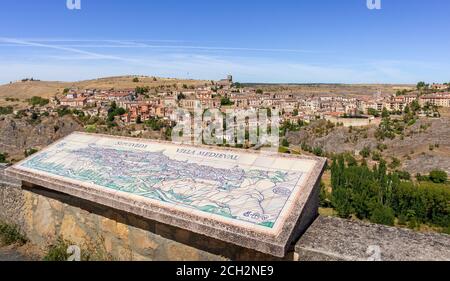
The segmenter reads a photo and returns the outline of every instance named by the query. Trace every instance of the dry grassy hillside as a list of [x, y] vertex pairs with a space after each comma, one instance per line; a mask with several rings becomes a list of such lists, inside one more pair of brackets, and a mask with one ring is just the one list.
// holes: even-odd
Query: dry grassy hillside
[[394, 94], [399, 90], [405, 89], [410, 90], [416, 87], [413, 85], [400, 85], [376, 84], [355, 84], [351, 85], [341, 84], [288, 84], [284, 85], [278, 84], [247, 84], [256, 88], [263, 88], [267, 91], [278, 92], [280, 91], [311, 96], [314, 95], [332, 95], [361, 96], [368, 96], [379, 93], [386, 95], [390, 95]]
[[6, 98], [13, 98], [17, 99], [24, 100], [28, 99], [34, 96], [38, 96], [42, 97], [47, 98], [53, 97], [58, 91], [61, 91], [70, 84], [66, 83], [58, 82], [47, 82], [35, 81], [31, 82], [30, 81], [26, 82], [19, 82], [3, 85], [0, 86], [0, 99], [4, 100]]
[[[111, 77], [75, 82], [56, 82], [38, 81], [18, 82], [4, 85], [0, 85], [0, 106], [5, 104], [5, 98], [17, 98], [21, 100], [25, 100], [34, 96], [38, 96], [46, 98], [52, 97], [63, 92], [65, 88], [75, 87], [81, 90], [91, 88], [108, 90], [113, 88], [116, 89], [133, 89], [138, 86], [148, 86], [152, 88], [175, 86], [181, 89], [183, 85], [192, 86], [210, 85], [211, 81], [205, 80], [184, 80], [172, 78], [157, 78], [145, 76], [138, 76], [139, 82], [132, 82], [136, 76], [121, 76], [119, 77]], [[413, 85], [409, 85], [357, 84], [353, 85], [337, 84], [301, 84], [297, 85], [265, 84], [248, 84], [252, 87], [263, 88], [267, 91], [278, 91], [309, 95], [344, 95], [357, 96], [372, 95], [376, 93], [381, 93], [386, 95], [393, 94], [400, 89], [410, 89], [415, 87]]]
[[[199, 86], [208, 84], [212, 81], [194, 80], [185, 80], [166, 78], [138, 77], [139, 81], [138, 83], [132, 81], [135, 76], [124, 76], [122, 77], [113, 77], [82, 81], [78, 82], [57, 82], [37, 81], [17, 82], [9, 84], [0, 85], [0, 106], [11, 105], [16, 105], [27, 102], [25, 101], [34, 96], [39, 96], [45, 98], [49, 98], [62, 93], [64, 89], [74, 87], [81, 90], [94, 88], [108, 90], [113, 88], [118, 89], [133, 89], [138, 86], [142, 87], [147, 86], [154, 88], [165, 86], [176, 86], [181, 89], [183, 85], [192, 86]], [[9, 98], [19, 99], [20, 101], [9, 102], [4, 99]]]
[[142, 77], [138, 76], [139, 82], [133, 82], [133, 78], [136, 76], [124, 76], [122, 77], [117, 77], [103, 78], [97, 79], [78, 82], [73, 84], [73, 86], [83, 89], [89, 88], [104, 89], [109, 89], [113, 88], [118, 89], [133, 89], [138, 86], [142, 87], [147, 86], [154, 88], [164, 86], [170, 86], [177, 85], [180, 89], [183, 85], [192, 86], [199, 86], [207, 84], [209, 85], [212, 81], [198, 80], [185, 80], [169, 78]]

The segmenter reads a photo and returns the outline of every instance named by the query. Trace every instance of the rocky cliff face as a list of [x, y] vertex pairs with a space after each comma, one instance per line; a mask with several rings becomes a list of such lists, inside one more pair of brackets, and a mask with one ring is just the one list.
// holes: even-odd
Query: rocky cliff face
[[410, 172], [413, 176], [417, 173], [427, 174], [434, 169], [439, 169], [450, 172], [450, 125], [450, 117], [443, 117], [439, 119], [423, 118], [419, 120], [412, 126], [405, 129], [403, 137], [398, 134], [394, 140], [387, 139], [381, 142], [375, 138], [376, 126], [348, 128], [341, 127], [325, 130], [326, 124], [323, 120], [313, 123], [308, 127], [297, 132], [289, 132], [287, 136], [290, 143], [294, 145], [300, 145], [304, 143], [311, 147], [321, 147], [325, 153], [336, 154], [348, 152], [352, 154], [358, 154], [358, 152], [367, 147], [372, 151], [377, 151], [377, 144], [385, 144], [387, 148], [383, 151], [379, 151], [385, 160], [391, 161], [391, 157], [395, 157], [401, 160], [402, 165], [401, 169]]
[[9, 116], [0, 118], [0, 153], [7, 153], [11, 159], [18, 160], [24, 158], [24, 151], [31, 148], [40, 149], [49, 145], [59, 139], [75, 131], [83, 130], [83, 127], [79, 124], [70, 116], [66, 116], [61, 118], [57, 117], [44, 117], [38, 122], [33, 122], [26, 118], [18, 119]]

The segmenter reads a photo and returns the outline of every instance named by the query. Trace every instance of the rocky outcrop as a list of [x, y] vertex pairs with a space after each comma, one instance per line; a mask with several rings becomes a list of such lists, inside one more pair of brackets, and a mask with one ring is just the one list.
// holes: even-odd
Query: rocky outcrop
[[83, 126], [76, 122], [71, 116], [59, 117], [41, 117], [40, 122], [32, 122], [26, 118], [18, 119], [11, 116], [8, 116], [0, 118], [0, 152], [7, 153], [12, 159], [19, 160], [24, 158], [24, 151], [31, 148], [40, 149], [49, 145], [59, 139], [66, 136], [75, 131], [83, 130]]
[[326, 122], [322, 120], [314, 122], [308, 127], [297, 132], [289, 132], [287, 137], [290, 143], [294, 145], [300, 145], [304, 143], [313, 148], [318, 147], [322, 148], [325, 153], [334, 154], [344, 153], [348, 152], [352, 154], [358, 153], [366, 147], [370, 148], [372, 151], [376, 151], [378, 144], [384, 143], [387, 148], [381, 152], [384, 159], [390, 161], [391, 157], [395, 157], [401, 160], [403, 170], [407, 171], [413, 175], [417, 173], [427, 174], [434, 169], [445, 170], [450, 173], [450, 125], [450, 118], [446, 117], [436, 119], [422, 118], [410, 127], [406, 128], [402, 136], [397, 135], [395, 139], [387, 139], [383, 141], [375, 139], [376, 126], [348, 128], [339, 127], [332, 129], [328, 129], [328, 133], [324, 133], [326, 126]]

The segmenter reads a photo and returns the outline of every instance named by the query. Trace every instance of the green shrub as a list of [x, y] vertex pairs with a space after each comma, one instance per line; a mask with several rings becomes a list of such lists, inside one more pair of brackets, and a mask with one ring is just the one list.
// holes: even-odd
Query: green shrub
[[315, 147], [313, 150], [313, 154], [320, 157], [324, 155], [323, 150], [321, 147]]
[[97, 130], [97, 126], [95, 125], [89, 125], [85, 126], [85, 132], [90, 133], [95, 133]]
[[5, 107], [0, 107], [0, 115], [8, 115], [13, 113], [13, 107], [9, 106]]
[[372, 160], [374, 161], [378, 161], [382, 160], [382, 157], [380, 153], [378, 152], [374, 152], [372, 155]]
[[371, 151], [369, 147], [364, 147], [364, 148], [360, 153], [360, 154], [363, 158], [367, 158], [371, 155]]
[[0, 153], [0, 163], [5, 163], [9, 162], [7, 160], [8, 155], [5, 153]]
[[231, 101], [230, 98], [226, 97], [223, 97], [221, 100], [221, 105], [224, 106], [229, 106], [234, 105], [234, 102]]
[[33, 106], [44, 106], [48, 104], [50, 100], [46, 99], [36, 96], [35, 96], [33, 97], [32, 98], [28, 100], [29, 104]]
[[411, 181], [411, 174], [409, 172], [405, 171], [396, 171], [396, 172], [398, 175], [400, 179], [409, 181], [410, 179]]
[[391, 208], [383, 206], [379, 206], [373, 210], [372, 213], [370, 220], [373, 223], [386, 225], [391, 226], [393, 226], [395, 222], [395, 217], [394, 212]]
[[16, 244], [23, 245], [27, 242], [27, 238], [22, 234], [21, 233], [16, 226], [13, 226], [8, 224], [0, 223], [0, 240], [1, 244], [8, 245]]
[[56, 242], [52, 245], [49, 248], [47, 253], [44, 257], [44, 261], [66, 261], [68, 260], [70, 256], [67, 252], [67, 250], [70, 245], [70, 243], [62, 238], [58, 238]]
[[444, 227], [450, 226], [450, 190], [449, 186], [442, 184], [437, 184], [430, 182], [421, 182], [418, 186], [411, 182], [401, 182], [394, 192], [391, 205], [398, 217], [400, 215], [406, 216], [410, 222], [417, 224], [424, 223]]
[[437, 183], [443, 183], [447, 182], [448, 178], [448, 176], [446, 172], [441, 170], [435, 170], [431, 172], [429, 177], [432, 182]]
[[33, 148], [31, 148], [24, 151], [25, 158], [26, 157], [28, 157], [38, 152], [38, 150]]

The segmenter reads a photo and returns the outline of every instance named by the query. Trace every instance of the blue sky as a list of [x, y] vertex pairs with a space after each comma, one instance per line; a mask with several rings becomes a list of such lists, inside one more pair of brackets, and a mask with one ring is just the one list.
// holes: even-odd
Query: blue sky
[[415, 83], [421, 80], [432, 82], [450, 81], [450, 0], [381, 0], [382, 10], [368, 10], [365, 0], [166, 0], [81, 0], [81, 10], [66, 9], [66, 0], [2, 0], [0, 5], [0, 84], [28, 77], [49, 80], [73, 81], [114, 75], [137, 74], [182, 78], [219, 79], [230, 73], [240, 82], [256, 82], [387, 83]]

